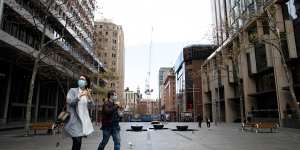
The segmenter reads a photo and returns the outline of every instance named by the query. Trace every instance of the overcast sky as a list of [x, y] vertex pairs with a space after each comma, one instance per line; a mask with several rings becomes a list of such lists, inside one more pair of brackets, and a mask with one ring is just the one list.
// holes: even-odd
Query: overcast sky
[[153, 26], [152, 39], [152, 59], [151, 69], [150, 86], [154, 91], [151, 98], [158, 98], [158, 71], [160, 67], [172, 67], [174, 64], [182, 48], [188, 45], [198, 43], [208, 43], [207, 37], [210, 32], [211, 20], [210, 0], [97, 0], [98, 10], [95, 17], [96, 20], [102, 17], [112, 19], [114, 23], [123, 26], [125, 42], [125, 87], [129, 87], [131, 90], [135, 90], [139, 86], [143, 92], [145, 85], [145, 80], [147, 76], [149, 57], [149, 48], [151, 36], [151, 29]]

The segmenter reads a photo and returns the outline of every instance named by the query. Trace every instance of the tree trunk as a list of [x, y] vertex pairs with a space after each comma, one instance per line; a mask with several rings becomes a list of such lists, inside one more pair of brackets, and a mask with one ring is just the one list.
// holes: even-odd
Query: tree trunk
[[44, 25], [43, 28], [42, 36], [39, 49], [37, 52], [37, 56], [35, 58], [33, 55], [34, 59], [34, 64], [32, 72], [31, 81], [30, 81], [28, 97], [26, 109], [26, 119], [25, 130], [25, 134], [28, 135], [30, 130], [31, 118], [31, 113], [32, 101], [34, 89], [34, 86], [36, 78], [37, 73], [39, 68], [39, 64], [41, 55], [44, 48], [45, 32], [46, 32], [47, 22], [47, 17], [46, 15], [43, 25]]
[[[233, 65], [234, 71], [234, 79], [238, 81], [234, 81], [237, 83], [238, 93], [237, 97], [238, 96], [239, 97], [240, 105], [240, 111], [241, 119], [241, 123], [243, 123], [245, 119], [244, 101], [243, 94], [243, 88], [240, 82], [240, 76], [239, 71], [240, 73], [239, 66], [237, 65]], [[238, 64], [238, 54], [233, 54], [233, 64]]]
[[291, 102], [296, 111], [298, 119], [300, 118], [300, 111], [297, 102], [297, 98], [294, 89], [294, 85], [292, 75], [292, 73], [288, 65], [287, 64], [285, 56], [282, 49], [281, 38], [280, 31], [277, 26], [277, 22], [276, 19], [273, 18], [274, 14], [272, 14], [272, 10], [266, 9], [266, 12], [270, 20], [269, 19], [269, 24], [271, 28], [270, 29], [273, 34], [274, 34], [277, 39], [276, 38], [277, 42], [278, 40], [279, 46], [271, 42], [267, 42], [264, 40], [265, 42], [269, 44], [273, 47], [279, 52], [281, 61], [284, 69], [285, 70], [285, 74], [287, 79], [289, 89], [292, 99], [290, 102]]
[[[283, 67], [285, 71], [285, 76], [286, 74], [289, 89], [292, 99], [291, 101], [292, 105], [296, 111], [298, 119], [299, 119], [300, 115], [300, 111], [298, 107], [296, 94], [295, 93], [293, 80], [292, 75], [292, 73], [288, 66], [284, 56], [283, 53], [282, 49], [278, 49], [279, 53], [280, 53], [281, 61], [283, 65]], [[281, 41], [280, 44], [281, 46]]]
[[280, 56], [280, 59], [284, 69], [287, 80], [288, 86], [292, 100], [290, 101], [293, 107], [294, 108], [295, 108], [297, 115], [298, 119], [300, 116], [300, 111], [298, 107], [296, 94], [295, 93], [293, 80], [292, 73], [288, 65], [287, 64], [285, 56], [283, 51], [281, 47], [281, 40], [280, 35], [279, 35], [275, 33], [274, 34], [276, 37], [279, 45], [278, 46], [275, 44], [271, 42], [266, 41], [268, 40], [263, 40], [263, 42], [270, 45], [275, 49], [277, 50]]
[[28, 99], [26, 109], [26, 119], [25, 130], [25, 134], [28, 135], [30, 130], [31, 119], [31, 115], [32, 99], [34, 90], [34, 86], [36, 77], [38, 71], [39, 65], [39, 60], [40, 59], [36, 58], [34, 64], [33, 70], [30, 83], [29, 90]]
[[[32, 101], [34, 90], [34, 86], [39, 67], [39, 63], [41, 58], [41, 56], [46, 45], [50, 43], [48, 41], [45, 45], [45, 35], [47, 27], [47, 20], [48, 18], [47, 13], [45, 17], [44, 16], [43, 29], [40, 44], [39, 49], [37, 52], [36, 58], [35, 56], [33, 56], [34, 60], [34, 64], [32, 72], [31, 81], [30, 81], [28, 97], [26, 109], [26, 118], [25, 131], [25, 135], [28, 135], [30, 130], [31, 118], [31, 113]], [[54, 1], [55, 0], [50, 0], [47, 7], [46, 11], [50, 11], [49, 10], [52, 5]]]

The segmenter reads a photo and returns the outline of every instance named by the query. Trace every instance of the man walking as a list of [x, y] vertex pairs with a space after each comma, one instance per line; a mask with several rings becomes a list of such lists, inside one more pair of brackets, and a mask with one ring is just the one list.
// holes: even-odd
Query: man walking
[[120, 109], [119, 104], [120, 103], [116, 102], [117, 98], [114, 91], [110, 91], [107, 95], [108, 100], [104, 102], [102, 110], [102, 125], [101, 129], [103, 132], [103, 138], [100, 144], [99, 145], [98, 150], [104, 150], [105, 147], [109, 140], [110, 136], [112, 136], [114, 144], [114, 150], [120, 150], [120, 131], [119, 120], [121, 116], [121, 114], [119, 110]]
[[199, 115], [198, 117], [197, 115], [198, 127], [201, 128], [202, 121], [202, 117]]
[[208, 128], [210, 128], [210, 119], [208, 118], [206, 118], [206, 123]]

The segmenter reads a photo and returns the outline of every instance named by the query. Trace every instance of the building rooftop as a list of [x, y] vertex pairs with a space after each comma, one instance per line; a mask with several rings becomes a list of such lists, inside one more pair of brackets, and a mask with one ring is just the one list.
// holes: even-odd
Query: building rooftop
[[191, 45], [186, 46], [182, 49], [196, 48], [214, 48], [217, 46], [210, 44], [193, 44]]
[[175, 66], [175, 72], [176, 72], [180, 69], [182, 65], [185, 61], [194, 60], [204, 60], [208, 57], [214, 52], [217, 47], [215, 45], [209, 44], [194, 44], [184, 47], [183, 49], [179, 55], [176, 62], [174, 66]]

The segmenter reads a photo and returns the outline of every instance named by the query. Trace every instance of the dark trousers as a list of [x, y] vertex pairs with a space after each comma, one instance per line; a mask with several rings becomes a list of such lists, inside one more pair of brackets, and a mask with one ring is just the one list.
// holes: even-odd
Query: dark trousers
[[210, 128], [210, 122], [207, 122], [207, 127]]
[[105, 128], [107, 129], [102, 129], [103, 133], [103, 138], [100, 144], [99, 145], [98, 150], [104, 150], [105, 147], [109, 140], [110, 136], [112, 136], [114, 144], [114, 150], [120, 150], [120, 131], [119, 129], [109, 128]]
[[73, 150], [80, 150], [81, 149], [82, 137], [72, 137], [73, 142], [72, 149]]
[[199, 121], [198, 124], [199, 128], [201, 128], [202, 121]]

